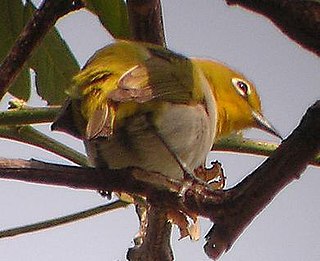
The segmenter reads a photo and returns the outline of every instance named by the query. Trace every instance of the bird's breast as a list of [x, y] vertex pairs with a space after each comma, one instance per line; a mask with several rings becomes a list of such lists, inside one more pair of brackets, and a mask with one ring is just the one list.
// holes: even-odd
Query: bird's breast
[[116, 169], [131, 166], [136, 166], [151, 171], [159, 172], [172, 178], [179, 179], [183, 177], [183, 173], [173, 154], [177, 155], [190, 170], [193, 170], [204, 163], [207, 155], [212, 146], [212, 136], [214, 132], [211, 121], [206, 108], [203, 104], [196, 104], [192, 105], [164, 102], [161, 108], [152, 113], [143, 113], [135, 115], [124, 120], [123, 124], [114, 130], [114, 134], [108, 138], [96, 140], [85, 141], [89, 157], [93, 160], [94, 165], [106, 165], [112, 169]]

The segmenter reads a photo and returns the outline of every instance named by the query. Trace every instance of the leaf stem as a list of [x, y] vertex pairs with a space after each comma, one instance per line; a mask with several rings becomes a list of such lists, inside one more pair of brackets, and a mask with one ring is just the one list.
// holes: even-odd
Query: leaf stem
[[5, 111], [1, 111], [0, 114], [0, 126], [3, 125], [25, 125], [30, 124], [45, 123], [52, 122], [58, 114], [60, 110], [60, 106], [52, 106], [48, 107], [27, 107], [16, 109], [12, 109]]
[[24, 226], [14, 228], [0, 231], [0, 238], [5, 238], [22, 235], [28, 233], [30, 233], [46, 229], [55, 227], [80, 220], [94, 216], [120, 208], [124, 208], [130, 204], [124, 201], [118, 200], [111, 203], [93, 208], [83, 211], [69, 215], [53, 219]]
[[[277, 149], [278, 145], [274, 143], [267, 142], [255, 141], [250, 139], [237, 136], [230, 136], [232, 137], [225, 138], [218, 141], [214, 146], [214, 151], [219, 151], [234, 152], [251, 154], [253, 155], [270, 156], [273, 151]], [[320, 155], [319, 153], [309, 164], [320, 167]]]
[[88, 166], [89, 164], [86, 156], [55, 140], [42, 133], [29, 125], [24, 126], [10, 126], [0, 127], [0, 137], [6, 138], [33, 145], [44, 149], [54, 153], [82, 166]]

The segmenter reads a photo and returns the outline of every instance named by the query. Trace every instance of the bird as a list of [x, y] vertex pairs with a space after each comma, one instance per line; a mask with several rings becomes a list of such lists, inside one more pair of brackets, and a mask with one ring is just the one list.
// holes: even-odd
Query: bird
[[248, 128], [257, 128], [281, 138], [279, 134], [262, 113], [261, 102], [255, 86], [244, 75], [217, 61], [198, 58], [189, 58], [158, 45], [125, 40], [117, 40], [96, 52], [88, 61], [79, 73], [75, 75], [67, 92], [68, 98], [59, 116], [52, 125], [52, 129], [66, 132], [84, 141], [85, 147], [92, 166], [101, 168], [118, 169], [129, 167], [138, 167], [150, 172], [158, 172], [172, 179], [194, 178], [194, 170], [204, 165], [207, 155], [219, 139]]

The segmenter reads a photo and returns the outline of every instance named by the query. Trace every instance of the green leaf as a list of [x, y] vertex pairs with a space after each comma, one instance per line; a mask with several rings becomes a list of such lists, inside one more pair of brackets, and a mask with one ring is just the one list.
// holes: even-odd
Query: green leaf
[[9, 90], [9, 93], [16, 97], [25, 101], [29, 99], [31, 92], [31, 82], [30, 71], [28, 67], [29, 66], [24, 66], [23, 70], [22, 70], [17, 78]]
[[[0, 0], [0, 36], [1, 34], [0, 43], [0, 63], [5, 57], [8, 52], [22, 29], [24, 24], [24, 7], [21, 0]], [[30, 80], [30, 75], [29, 70], [26, 65], [18, 77], [15, 82], [11, 87], [9, 91], [11, 94], [21, 99], [26, 100], [29, 98], [31, 85]]]
[[48, 33], [40, 47], [36, 51], [29, 63], [30, 67], [36, 72], [36, 86], [38, 94], [50, 104], [53, 105], [59, 105], [63, 103], [66, 98], [65, 90], [69, 86], [70, 80], [75, 73], [79, 71], [79, 67], [74, 57], [63, 40], [54, 28]]
[[[29, 66], [36, 72], [36, 86], [38, 94], [50, 104], [53, 105], [59, 105], [63, 103], [66, 98], [65, 90], [68, 86], [71, 78], [79, 69], [79, 65], [65, 42], [61, 37], [57, 30], [54, 27], [45, 37], [39, 48], [38, 47], [29, 62]], [[29, 14], [28, 16], [31, 17], [31, 15], [35, 9], [31, 2], [27, 2], [25, 9]]]
[[130, 39], [130, 32], [129, 25], [127, 8], [126, 4], [124, 0], [86, 0], [86, 6], [88, 9], [99, 17], [100, 21], [103, 25], [111, 34], [114, 38], [123, 39]]
[[[42, 43], [35, 51], [16, 81], [8, 91], [13, 95], [21, 99], [26, 100], [30, 97], [31, 88], [30, 77], [30, 67], [36, 72], [36, 86], [38, 94], [50, 104], [58, 105], [63, 103], [66, 97], [65, 90], [68, 86], [70, 79], [79, 69], [77, 62], [65, 42], [61, 37], [55, 27], [47, 34]], [[0, 0], [0, 61], [3, 59], [14, 43], [15, 40], [20, 33], [25, 23], [27, 23], [36, 9], [30, 1], [27, 1], [25, 7], [20, 0]]]

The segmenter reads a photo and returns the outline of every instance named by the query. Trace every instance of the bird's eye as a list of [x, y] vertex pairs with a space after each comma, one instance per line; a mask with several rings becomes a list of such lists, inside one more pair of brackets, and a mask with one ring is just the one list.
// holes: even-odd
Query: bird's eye
[[246, 98], [250, 94], [251, 90], [250, 88], [250, 84], [243, 80], [238, 78], [232, 78], [232, 83], [233, 85], [240, 95]]

